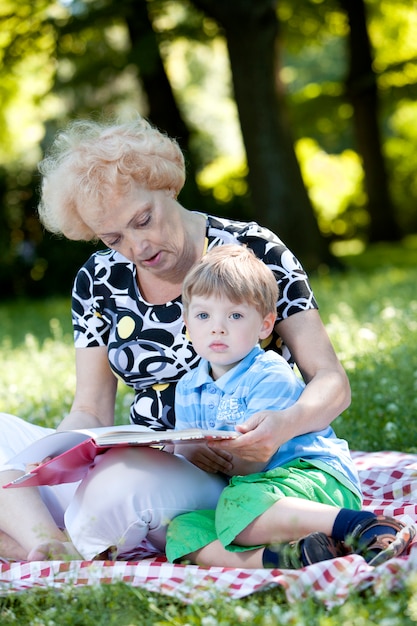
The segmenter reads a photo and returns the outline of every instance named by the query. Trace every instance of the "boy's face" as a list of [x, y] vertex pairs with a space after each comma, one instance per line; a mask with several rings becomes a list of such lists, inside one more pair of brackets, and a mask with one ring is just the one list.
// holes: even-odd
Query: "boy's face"
[[267, 338], [272, 331], [275, 320], [275, 313], [270, 313], [264, 319], [252, 304], [242, 303], [237, 304], [224, 297], [213, 296], [193, 296], [191, 299], [186, 322], [189, 335], [197, 353], [210, 362], [213, 376], [216, 379], [229, 370], [247, 355], [260, 339]]

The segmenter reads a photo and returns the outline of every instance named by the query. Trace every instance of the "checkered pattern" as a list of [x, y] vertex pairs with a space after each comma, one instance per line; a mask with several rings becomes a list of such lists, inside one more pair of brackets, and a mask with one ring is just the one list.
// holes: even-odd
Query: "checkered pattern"
[[[376, 567], [370, 567], [359, 555], [352, 555], [312, 565], [299, 570], [238, 569], [217, 567], [205, 568], [189, 565], [172, 565], [161, 555], [154, 556], [144, 553], [140, 559], [128, 562], [85, 562], [81, 561], [61, 562], [19, 562], [0, 565], [0, 593], [4, 594], [39, 587], [60, 587], [69, 583], [76, 585], [108, 584], [119, 581], [178, 598], [186, 602], [191, 602], [210, 599], [214, 593], [222, 592], [232, 598], [237, 599], [263, 589], [279, 585], [283, 587], [289, 601], [296, 601], [303, 597], [314, 596], [330, 606], [343, 602], [352, 589], [361, 589], [371, 585], [392, 589], [398, 586], [417, 565], [417, 546], [415, 541], [408, 556], [393, 559]], [[364, 453], [355, 451], [353, 457], [359, 472], [364, 493], [364, 508], [378, 513], [402, 518], [406, 521], [417, 521], [417, 455], [393, 452]]]

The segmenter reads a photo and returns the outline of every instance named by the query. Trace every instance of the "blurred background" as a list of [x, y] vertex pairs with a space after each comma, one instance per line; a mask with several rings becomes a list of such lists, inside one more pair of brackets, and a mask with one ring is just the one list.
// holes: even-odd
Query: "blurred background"
[[297, 255], [309, 271], [322, 273], [341, 264], [341, 256], [361, 253], [369, 244], [394, 242], [413, 247], [417, 225], [417, 2], [411, 0], [139, 0], [0, 0], [0, 290], [2, 299], [69, 294], [75, 272], [94, 249], [91, 244], [70, 242], [43, 232], [36, 213], [39, 179], [37, 164], [55, 135], [69, 120], [88, 117], [130, 119], [138, 113], [178, 140], [186, 156], [188, 180], [179, 200], [186, 208], [244, 220], [253, 219], [275, 231]]

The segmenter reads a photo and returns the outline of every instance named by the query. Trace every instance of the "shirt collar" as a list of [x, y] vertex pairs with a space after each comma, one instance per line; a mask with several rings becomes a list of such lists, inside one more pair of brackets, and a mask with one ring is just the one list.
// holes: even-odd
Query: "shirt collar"
[[215, 384], [219, 389], [224, 390], [233, 391], [243, 374], [252, 364], [257, 357], [265, 351], [257, 344], [248, 354], [244, 359], [217, 380], [214, 381], [209, 372], [209, 362], [205, 359], [201, 359], [198, 369], [196, 380], [196, 386], [201, 386], [207, 384]]

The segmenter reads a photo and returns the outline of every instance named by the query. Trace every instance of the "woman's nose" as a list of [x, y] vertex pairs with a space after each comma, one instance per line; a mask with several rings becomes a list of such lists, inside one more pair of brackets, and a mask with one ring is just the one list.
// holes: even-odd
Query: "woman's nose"
[[126, 244], [125, 242], [127, 254], [124, 254], [131, 260], [136, 261], [136, 259], [141, 258], [146, 255], [147, 242], [139, 237], [131, 237], [126, 239]]

